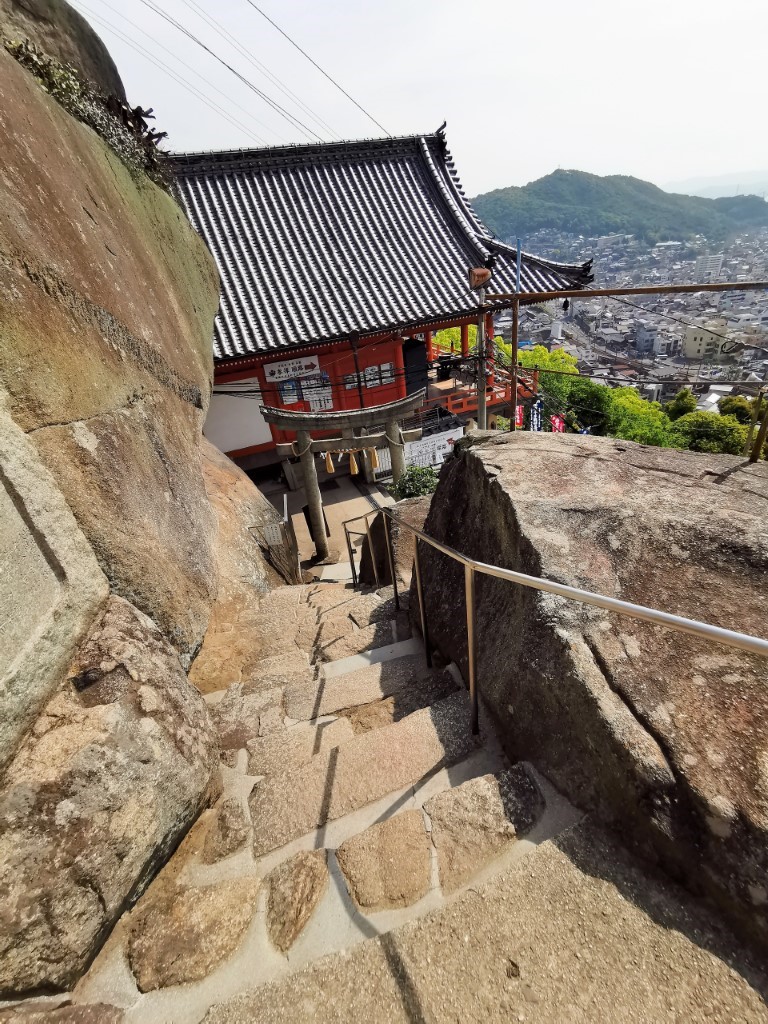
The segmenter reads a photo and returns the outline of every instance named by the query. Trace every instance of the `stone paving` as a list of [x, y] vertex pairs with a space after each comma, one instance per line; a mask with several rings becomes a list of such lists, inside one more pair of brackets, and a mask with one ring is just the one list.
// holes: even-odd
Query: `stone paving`
[[[201, 817], [153, 884], [121, 921], [70, 998], [79, 1009], [102, 1004], [128, 1024], [258, 1021], [317, 1021], [590, 1020], [574, 992], [575, 1014], [566, 1011], [570, 979], [580, 979], [579, 965], [562, 959], [581, 955], [575, 929], [581, 892], [591, 892], [590, 864], [563, 863], [554, 841], [581, 817], [532, 767], [508, 764], [483, 709], [480, 737], [470, 735], [468, 697], [457, 670], [430, 670], [416, 639], [393, 638], [390, 594], [359, 594], [340, 584], [314, 584], [270, 595], [268, 616], [278, 634], [264, 675], [206, 697], [223, 742], [221, 798]], [[702, 988], [715, 1010], [729, 1005], [756, 1010], [751, 988], [720, 963], [626, 904], [624, 946], [605, 955], [610, 969], [595, 972], [594, 992], [609, 998], [618, 959], [647, 958], [650, 947], [707, 971], [726, 986], [721, 1001]], [[516, 932], [507, 922], [515, 903], [527, 898], [533, 915], [564, 920], [565, 947], [544, 953], [525, 943], [526, 922], [515, 909]], [[382, 637], [382, 627], [393, 641], [371, 650], [340, 646], [341, 658], [327, 663], [325, 638]], [[672, 1009], [691, 1008], [690, 996], [674, 986], [664, 997]], [[457, 958], [471, 949], [481, 968], [476, 979]], [[601, 909], [592, 894], [586, 934], [600, 923]], [[615, 1020], [682, 1019], [673, 1015], [631, 1018], [621, 1002]], [[553, 936], [533, 917], [530, 935]], [[600, 889], [600, 898], [615, 912], [612, 892]], [[559, 964], [566, 980], [555, 981]]]

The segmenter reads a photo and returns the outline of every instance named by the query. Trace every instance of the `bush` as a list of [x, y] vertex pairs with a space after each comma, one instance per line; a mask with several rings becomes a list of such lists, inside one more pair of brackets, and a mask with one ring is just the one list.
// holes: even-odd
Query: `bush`
[[437, 485], [438, 475], [434, 467], [409, 466], [405, 471], [398, 482], [389, 488], [396, 500], [429, 495], [433, 493]]

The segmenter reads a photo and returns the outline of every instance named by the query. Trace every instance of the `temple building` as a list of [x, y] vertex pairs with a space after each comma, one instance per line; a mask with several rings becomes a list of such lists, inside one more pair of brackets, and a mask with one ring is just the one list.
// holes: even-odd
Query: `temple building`
[[[516, 249], [495, 239], [477, 217], [464, 194], [442, 131], [428, 135], [238, 151], [174, 155], [173, 166], [188, 215], [211, 249], [221, 276], [221, 302], [214, 329], [215, 387], [205, 431], [212, 441], [243, 465], [254, 466], [277, 460], [276, 445], [292, 437], [264, 420], [260, 405], [300, 412], [343, 411], [384, 404], [406, 397], [426, 387], [434, 330], [478, 322], [478, 297], [468, 286], [468, 267], [493, 266], [493, 290], [508, 293], [516, 290], [518, 266]], [[584, 287], [591, 280], [590, 265], [559, 265], [522, 253], [518, 291], [535, 303], [537, 292]], [[463, 355], [469, 355], [468, 330], [462, 332]]]

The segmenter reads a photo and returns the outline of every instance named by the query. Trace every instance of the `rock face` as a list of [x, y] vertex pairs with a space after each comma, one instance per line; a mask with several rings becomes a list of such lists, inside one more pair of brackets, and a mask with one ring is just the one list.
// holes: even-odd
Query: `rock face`
[[107, 95], [113, 95], [125, 100], [125, 91], [116, 67], [103, 42], [85, 19], [64, 0], [0, 0], [0, 40], [4, 37], [13, 40], [28, 39], [43, 51], [64, 63], [71, 64], [83, 78], [88, 79]]
[[87, 542], [48, 471], [43, 467], [32, 443], [0, 407], [0, 699], [3, 705], [0, 720], [0, 769], [7, 764], [32, 723], [65, 674], [79, 644], [108, 595], [108, 585]]
[[177, 656], [149, 619], [122, 599], [113, 597], [78, 653], [72, 675], [47, 705], [5, 772], [0, 800], [0, 891], [4, 892], [0, 941], [0, 992], [21, 992], [42, 987], [59, 988], [73, 984], [128, 901], [150, 880], [207, 801], [216, 760], [215, 740], [203, 700], [189, 685]]
[[199, 442], [212, 376], [211, 329], [218, 302], [218, 278], [210, 255], [174, 201], [146, 178], [137, 179], [93, 132], [65, 113], [5, 51], [0, 51], [0, 150], [3, 154], [0, 219], [0, 385], [8, 391], [8, 412], [30, 438], [58, 484], [114, 590], [151, 616], [187, 664], [202, 642], [216, 588], [210, 540], [214, 524], [200, 469]]
[[216, 517], [213, 546], [217, 593], [203, 645], [192, 666], [190, 678], [202, 692], [211, 692], [249, 678], [259, 652], [257, 607], [260, 596], [284, 582], [283, 576], [267, 560], [274, 550], [278, 565], [287, 576], [291, 560], [288, 552], [279, 548], [271, 549], [261, 539], [261, 528], [282, 518], [239, 468], [203, 438], [202, 449], [205, 488]]
[[287, 952], [303, 929], [326, 891], [328, 883], [328, 873], [325, 850], [299, 852], [275, 868], [268, 877], [269, 893], [267, 905], [267, 929], [273, 945], [282, 952]]
[[418, 809], [403, 812], [370, 827], [362, 833], [347, 840], [337, 849], [337, 859], [344, 875], [351, 895], [357, 905], [368, 912], [407, 907], [416, 902], [428, 892], [430, 886], [431, 864], [430, 847], [422, 814]]
[[157, 896], [148, 895], [145, 905], [138, 907], [134, 913], [128, 951], [130, 965], [142, 992], [205, 978], [236, 950], [244, 937], [255, 911], [259, 879], [243, 878], [209, 886], [184, 888], [180, 891], [167, 891], [161, 886]]
[[[766, 938], [768, 847], [768, 661], [498, 580], [477, 578], [478, 685], [498, 721], [511, 758], [531, 760], [580, 806], [590, 808], [662, 860], [669, 870], [713, 894], [732, 917]], [[738, 458], [676, 452], [608, 439], [528, 434], [502, 438], [478, 435], [468, 438], [444, 467], [426, 524], [429, 534], [480, 560], [765, 637], [768, 605], [768, 547], [765, 526], [768, 503], [768, 465], [747, 466]], [[456, 605], [463, 600], [463, 568], [429, 548], [424, 557], [429, 628], [435, 646], [466, 668], [466, 631], [457, 623]]]
[[[414, 535], [390, 521], [390, 533], [396, 572], [399, 586], [406, 587], [410, 584], [414, 555]], [[371, 532], [380, 584], [384, 586], [392, 583], [382, 517], [379, 513], [371, 522]], [[417, 529], [422, 529], [430, 508], [431, 496], [404, 499], [396, 503], [393, 509], [394, 514]], [[376, 579], [372, 565], [369, 546], [364, 542], [359, 573], [361, 581], [368, 585], [375, 585]]]

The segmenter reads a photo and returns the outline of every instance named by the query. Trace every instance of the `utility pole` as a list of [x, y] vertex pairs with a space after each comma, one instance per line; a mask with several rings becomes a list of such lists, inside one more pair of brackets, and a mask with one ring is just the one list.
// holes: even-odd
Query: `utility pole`
[[516, 428], [518, 397], [517, 385], [518, 381], [518, 374], [517, 370], [518, 362], [519, 327], [519, 296], [521, 284], [521, 241], [518, 236], [517, 241], [516, 264], [516, 297], [513, 304], [512, 340], [511, 344], [512, 348], [511, 356], [512, 368], [512, 385], [510, 431], [514, 432]]
[[485, 289], [481, 286], [479, 290], [480, 314], [477, 331], [478, 360], [477, 365], [477, 392], [478, 426], [479, 430], [487, 430], [486, 392], [486, 363], [485, 340], [485, 314], [484, 310], [485, 294]]

